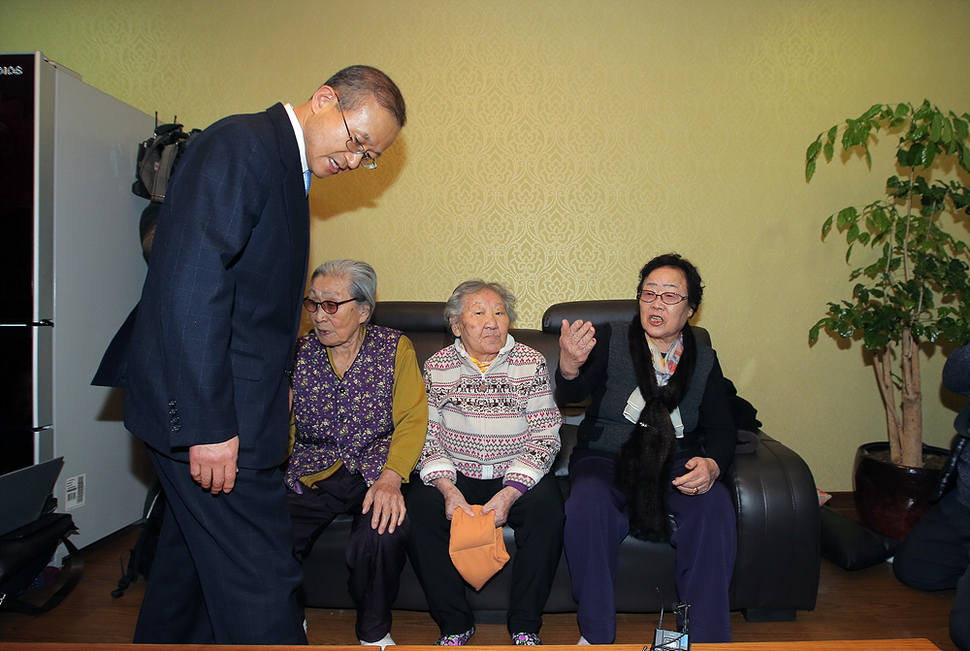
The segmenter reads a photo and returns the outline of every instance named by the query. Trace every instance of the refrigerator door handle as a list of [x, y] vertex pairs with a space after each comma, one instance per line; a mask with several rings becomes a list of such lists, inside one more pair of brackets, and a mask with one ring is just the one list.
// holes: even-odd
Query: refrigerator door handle
[[0, 327], [54, 327], [54, 322], [50, 319], [42, 319], [42, 320], [23, 323], [4, 323], [0, 324]]

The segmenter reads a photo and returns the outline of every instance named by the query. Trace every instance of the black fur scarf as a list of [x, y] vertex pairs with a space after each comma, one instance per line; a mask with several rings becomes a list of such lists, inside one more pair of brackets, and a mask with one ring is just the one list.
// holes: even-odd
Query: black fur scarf
[[664, 387], [658, 387], [650, 350], [638, 314], [629, 327], [629, 345], [638, 385], [646, 403], [629, 438], [622, 446], [615, 473], [615, 484], [629, 496], [630, 534], [642, 540], [657, 541], [669, 539], [672, 531], [666, 498], [675, 445], [675, 432], [669, 416], [686, 395], [697, 359], [697, 345], [689, 324], [683, 327], [684, 350], [674, 373]]

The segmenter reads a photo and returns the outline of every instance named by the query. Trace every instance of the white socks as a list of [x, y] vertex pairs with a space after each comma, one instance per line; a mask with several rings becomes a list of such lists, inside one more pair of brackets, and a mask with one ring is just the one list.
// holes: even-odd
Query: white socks
[[383, 638], [377, 641], [371, 642], [360, 640], [360, 645], [373, 646], [379, 646], [382, 650], [387, 646], [392, 646], [396, 645], [389, 632], [383, 637]]

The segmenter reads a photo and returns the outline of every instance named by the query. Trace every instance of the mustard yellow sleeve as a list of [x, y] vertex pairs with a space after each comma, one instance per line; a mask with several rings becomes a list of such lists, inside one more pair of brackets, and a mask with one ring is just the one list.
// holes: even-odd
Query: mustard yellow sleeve
[[399, 341], [395, 361], [395, 375], [392, 412], [394, 428], [385, 468], [395, 471], [407, 482], [416, 465], [424, 446], [428, 425], [428, 409], [425, 386], [416, 357], [413, 345], [406, 336], [402, 336]]

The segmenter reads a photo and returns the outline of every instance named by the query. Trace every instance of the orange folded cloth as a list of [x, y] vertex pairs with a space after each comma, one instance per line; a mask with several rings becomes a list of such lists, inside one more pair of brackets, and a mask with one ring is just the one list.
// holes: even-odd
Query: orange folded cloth
[[502, 529], [494, 525], [494, 512], [481, 516], [481, 505], [471, 505], [476, 517], [469, 516], [462, 509], [456, 509], [451, 524], [449, 551], [453, 564], [465, 580], [477, 590], [481, 589], [488, 580], [508, 563], [509, 557], [503, 538]]

